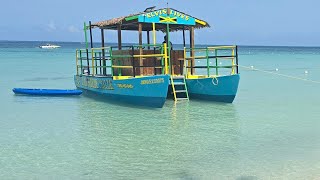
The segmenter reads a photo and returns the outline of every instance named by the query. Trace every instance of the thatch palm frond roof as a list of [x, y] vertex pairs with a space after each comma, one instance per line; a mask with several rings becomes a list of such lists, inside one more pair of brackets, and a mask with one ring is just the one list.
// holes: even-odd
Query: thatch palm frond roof
[[[119, 26], [120, 26], [122, 30], [133, 30], [137, 31], [139, 22], [138, 23], [137, 19], [132, 19], [132, 17], [134, 17], [145, 14], [147, 12], [140, 12], [138, 13], [133, 14], [126, 16], [124, 16], [107, 20], [92, 23], [92, 27], [97, 27], [101, 29], [113, 29], [115, 30], [119, 28]], [[187, 14], [183, 13], [183, 15], [184, 14], [196, 19], [196, 23], [193, 27], [198, 29], [203, 28], [210, 27], [210, 25], [205, 21], [199, 19]], [[177, 24], [170, 24], [170, 31], [174, 31], [185, 30], [189, 29], [192, 26]], [[152, 31], [152, 24], [150, 23], [144, 23], [142, 29], [144, 31]], [[156, 30], [161, 31], [166, 31], [166, 24], [158, 24], [157, 22], [156, 26]], [[170, 8], [172, 10], [182, 13], [180, 11]], [[161, 10], [163, 9], [158, 9]]]

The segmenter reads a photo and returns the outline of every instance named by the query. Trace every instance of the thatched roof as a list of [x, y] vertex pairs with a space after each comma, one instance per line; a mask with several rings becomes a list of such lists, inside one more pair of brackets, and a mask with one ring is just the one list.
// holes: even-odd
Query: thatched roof
[[[97, 27], [101, 29], [110, 29], [117, 30], [120, 24], [121, 30], [132, 30], [137, 31], [138, 29], [138, 23], [139, 25], [138, 19], [131, 19], [129, 18], [137, 16], [147, 13], [145, 12], [140, 12], [138, 13], [120, 17], [98, 22], [92, 23], [92, 28]], [[203, 28], [210, 27], [210, 25], [205, 21], [199, 19], [187, 14], [183, 13], [183, 15], [184, 14], [196, 19], [196, 23], [193, 27], [198, 29]], [[170, 25], [170, 31], [175, 31], [184, 30], [182, 29], [188, 30], [191, 26], [191, 25], [171, 24]], [[142, 30], [145, 31], [152, 31], [152, 24], [150, 23], [143, 23]], [[162, 24], [158, 23], [156, 25], [156, 30], [159, 31], [166, 31], [166, 24]], [[182, 13], [180, 11], [170, 8], [172, 10]], [[161, 10], [163, 9], [158, 9]], [[157, 11], [159, 10], [154, 10]]]

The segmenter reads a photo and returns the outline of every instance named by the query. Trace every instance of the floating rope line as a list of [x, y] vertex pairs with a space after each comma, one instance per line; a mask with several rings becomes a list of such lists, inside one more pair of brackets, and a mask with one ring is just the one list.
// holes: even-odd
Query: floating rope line
[[239, 67], [248, 69], [257, 71], [266, 73], [275, 75], [282, 76], [288, 78], [299, 80], [305, 81], [308, 82], [320, 84], [320, 81], [316, 81], [303, 78], [301, 78], [293, 76], [282, 74], [268, 71], [262, 70], [255, 68], [252, 66], [250, 67], [246, 66], [238, 65]]

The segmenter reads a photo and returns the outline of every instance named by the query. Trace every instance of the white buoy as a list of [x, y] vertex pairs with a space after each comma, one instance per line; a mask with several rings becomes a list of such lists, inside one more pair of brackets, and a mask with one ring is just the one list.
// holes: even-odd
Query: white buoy
[[308, 72], [309, 71], [305, 70], [305, 74], [308, 74]]
[[254, 70], [254, 66], [250, 66], [252, 70], [253, 68]]
[[278, 71], [280, 69], [276, 68], [275, 71]]
[[221, 65], [222, 63], [223, 62], [218, 63]]

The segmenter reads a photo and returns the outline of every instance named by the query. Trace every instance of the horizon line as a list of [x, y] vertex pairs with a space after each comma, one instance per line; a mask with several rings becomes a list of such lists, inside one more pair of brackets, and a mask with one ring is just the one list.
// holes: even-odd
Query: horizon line
[[[243, 46], [247, 46], [251, 47], [255, 46], [264, 47], [306, 47], [310, 48], [312, 47], [316, 48], [320, 48], [320, 45], [259, 45], [237, 44], [230, 44], [232, 45]], [[0, 40], [0, 42], [48, 42], [65, 43], [84, 43], [86, 42], [80, 41], [59, 41], [41, 40]], [[124, 44], [136, 44], [138, 43], [125, 42], [121, 42]], [[117, 44], [117, 42], [111, 42], [109, 43], [104, 43], [107, 44]], [[212, 44], [204, 44], [200, 43], [197, 45], [214, 45]], [[224, 45], [228, 45], [226, 44], [216, 44], [217, 46]], [[102, 43], [100, 42], [93, 42], [94, 44], [98, 43]], [[184, 45], [179, 43], [178, 43], [175, 45]], [[88, 42], [89, 44], [91, 43], [89, 42]], [[190, 44], [185, 44], [188, 45]]]

